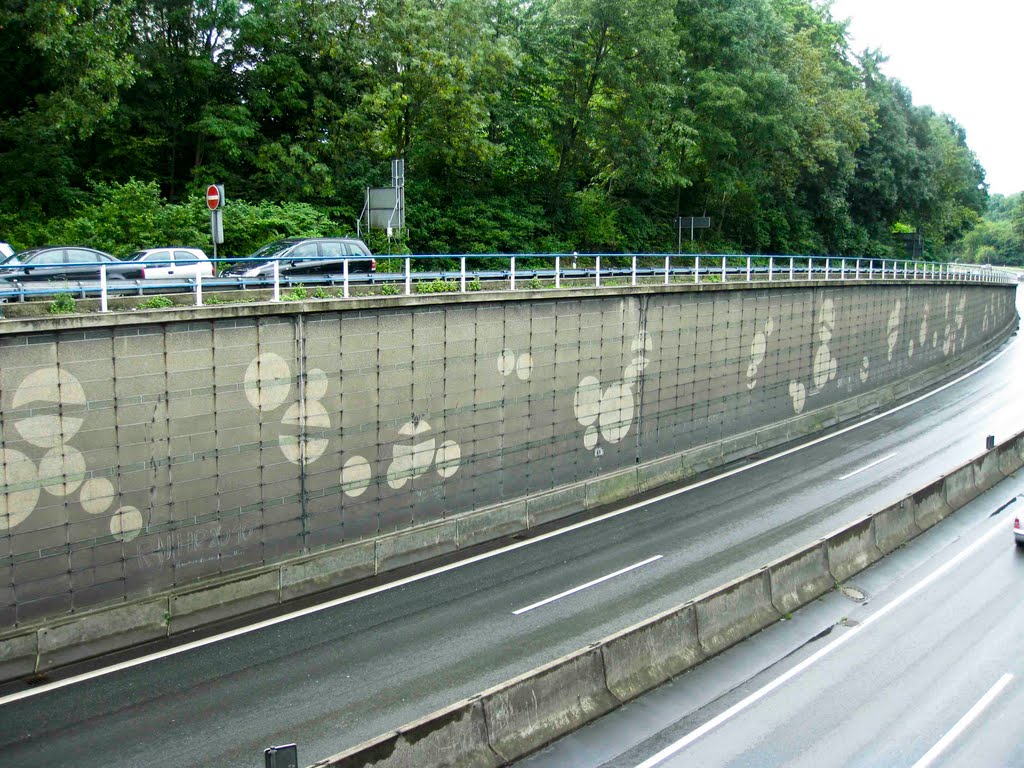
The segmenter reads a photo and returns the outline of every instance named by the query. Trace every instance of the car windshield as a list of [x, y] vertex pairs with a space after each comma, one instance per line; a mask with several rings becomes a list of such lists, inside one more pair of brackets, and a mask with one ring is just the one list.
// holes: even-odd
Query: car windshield
[[0, 261], [0, 265], [20, 265], [23, 261], [32, 257], [37, 253], [39, 249], [33, 249], [31, 250], [23, 251], [8, 257], [2, 261]]
[[286, 250], [292, 247], [298, 241], [289, 239], [285, 239], [270, 243], [260, 248], [252, 254], [250, 258], [260, 258], [271, 259], [279, 255]]
[[127, 260], [138, 260], [144, 256], [148, 252], [144, 251], [136, 251], [129, 256]]

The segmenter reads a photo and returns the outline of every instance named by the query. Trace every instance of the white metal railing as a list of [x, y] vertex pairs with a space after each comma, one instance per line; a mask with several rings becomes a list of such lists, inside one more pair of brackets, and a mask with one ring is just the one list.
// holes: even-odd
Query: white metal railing
[[[509, 290], [556, 288], [688, 284], [697, 286], [733, 282], [820, 282], [878, 280], [890, 282], [941, 282], [1016, 284], [1016, 274], [986, 266], [864, 258], [828, 257], [632, 254], [608, 254], [574, 255], [570, 263], [559, 254], [467, 255], [453, 256], [398, 256], [402, 271], [362, 274], [353, 279], [348, 261], [342, 261], [338, 299], [353, 297], [353, 285], [401, 285], [403, 289], [390, 292], [411, 295], [418, 280], [454, 282], [452, 288], [462, 293], [481, 288], [481, 281], [506, 285]], [[191, 276], [183, 285], [194, 293], [194, 305], [204, 305], [204, 289], [270, 287], [272, 302], [282, 301], [282, 287], [316, 283], [317, 279], [284, 274], [276, 260], [268, 278]], [[109, 312], [109, 294], [116, 293], [155, 291], [160, 285], [144, 279], [125, 280], [122, 268], [102, 263], [86, 265], [97, 268], [98, 284], [81, 282], [70, 290], [84, 296], [99, 294], [100, 312]], [[0, 300], [31, 298], [69, 292], [68, 287], [55, 287], [49, 283], [36, 284], [2, 279], [0, 272]], [[413, 260], [420, 267], [438, 259], [458, 259], [458, 271], [413, 272]], [[469, 269], [473, 260], [488, 260], [487, 268]], [[508, 265], [505, 269], [493, 267], [502, 260]], [[337, 287], [338, 274], [328, 281]]]

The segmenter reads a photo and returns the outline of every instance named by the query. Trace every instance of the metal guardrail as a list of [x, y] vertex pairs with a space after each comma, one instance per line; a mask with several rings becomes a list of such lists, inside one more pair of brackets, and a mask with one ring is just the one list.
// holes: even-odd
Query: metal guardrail
[[[469, 254], [378, 257], [379, 261], [401, 261], [401, 272], [350, 273], [347, 260], [337, 275], [300, 276], [282, 273], [276, 259], [272, 275], [264, 277], [225, 276], [160, 279], [108, 278], [108, 263], [84, 262], [66, 266], [99, 267], [99, 280], [55, 282], [3, 280], [3, 270], [12, 268], [0, 267], [0, 302], [17, 301], [69, 293], [82, 298], [99, 297], [101, 313], [109, 311], [109, 297], [174, 292], [193, 293], [196, 306], [204, 306], [203, 290], [272, 289], [271, 302], [282, 301], [282, 288], [317, 286], [341, 287], [340, 298], [350, 298], [353, 286], [401, 285], [398, 295], [412, 295], [414, 283], [441, 281], [453, 283], [460, 294], [476, 288], [469, 281], [503, 282], [512, 291], [542, 287], [597, 287], [626, 284], [705, 284], [734, 282], [769, 283], [815, 280], [864, 280], [964, 282], [1012, 284], [1018, 281], [1012, 274], [986, 266], [899, 260], [826, 257], [646, 254]], [[435, 260], [459, 261], [459, 270], [413, 271], [413, 263]], [[471, 261], [508, 260], [508, 269], [470, 269]], [[233, 259], [210, 260], [220, 264], [267, 263], [268, 259]], [[551, 261], [551, 268], [516, 266], [525, 259]], [[535, 280], [554, 281], [551, 286], [536, 286]], [[149, 267], [173, 262], [151, 261]], [[579, 266], [579, 262], [592, 262], [587, 266]]]

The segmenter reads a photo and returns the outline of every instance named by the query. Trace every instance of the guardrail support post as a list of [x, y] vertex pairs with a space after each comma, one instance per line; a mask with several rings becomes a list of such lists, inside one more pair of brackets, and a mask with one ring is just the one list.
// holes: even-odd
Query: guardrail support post
[[[460, 292], [465, 293], [467, 289], [466, 284], [467, 280], [466, 275], [466, 256], [460, 256]], [[557, 283], [557, 276], [556, 281]]]
[[108, 312], [107, 277], [107, 264], [101, 264], [100, 271], [100, 290], [101, 294], [100, 309], [101, 312]]
[[698, 285], [700, 281], [699, 277], [700, 273], [700, 256], [696, 255], [694, 258], [694, 283]]
[[727, 257], [722, 255], [721, 264], [721, 278], [723, 284], [727, 282]]
[[511, 291], [516, 291], [516, 261], [515, 256], [510, 256], [510, 287]]
[[197, 271], [196, 275], [195, 292], [195, 302], [196, 306], [203, 306], [202, 281], [202, 275], [201, 271]]
[[600, 287], [601, 283], [601, 257], [596, 255], [595, 260], [595, 287]]
[[769, 259], [768, 280], [770, 282], [773, 281], [774, 257], [770, 255]]
[[855, 274], [855, 280], [859, 280], [860, 278], [860, 259], [856, 259]]
[[792, 282], [794, 279], [794, 258], [790, 256], [789, 261], [789, 280]]
[[345, 259], [343, 262], [343, 297], [348, 299], [350, 295], [349, 290], [349, 260]]
[[746, 259], [746, 282], [751, 282], [751, 276], [752, 260], [749, 255]]
[[664, 277], [664, 284], [667, 285], [670, 283], [670, 256], [665, 256]]
[[275, 259], [273, 263], [273, 287], [272, 302], [280, 302], [280, 279], [279, 262]]
[[404, 263], [405, 294], [406, 295], [411, 295], [411, 259], [405, 256]]
[[825, 279], [826, 281], [830, 279], [830, 258], [826, 256], [825, 265]]
[[637, 257], [634, 253], [631, 260], [631, 283], [634, 288], [637, 284]]

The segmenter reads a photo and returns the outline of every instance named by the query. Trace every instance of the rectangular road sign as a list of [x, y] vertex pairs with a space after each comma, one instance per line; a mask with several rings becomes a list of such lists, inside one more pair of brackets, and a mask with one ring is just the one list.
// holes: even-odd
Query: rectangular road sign
[[677, 225], [682, 229], [703, 229], [711, 227], [711, 217], [679, 217], [677, 220]]

